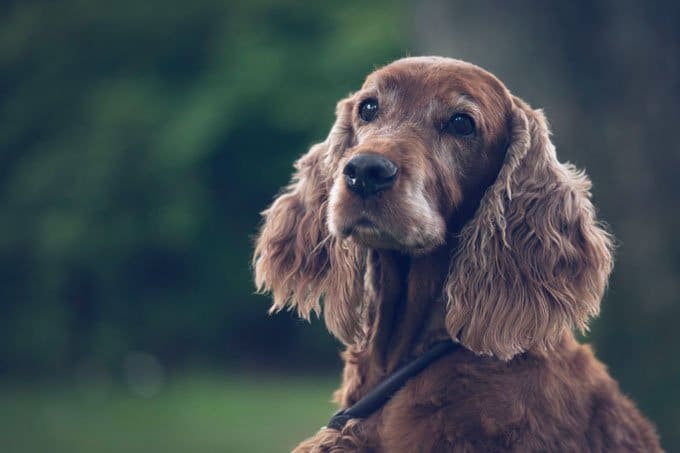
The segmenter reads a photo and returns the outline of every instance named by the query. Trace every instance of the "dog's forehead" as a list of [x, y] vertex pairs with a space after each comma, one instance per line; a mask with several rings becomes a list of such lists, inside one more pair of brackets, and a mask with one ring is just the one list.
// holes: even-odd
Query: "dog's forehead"
[[414, 102], [426, 102], [432, 98], [444, 100], [463, 95], [484, 106], [497, 105], [509, 97], [509, 92], [502, 83], [492, 74], [477, 66], [460, 60], [438, 57], [413, 57], [398, 60], [369, 74], [361, 90], [372, 90], [381, 93], [390, 93], [399, 95], [410, 99]]

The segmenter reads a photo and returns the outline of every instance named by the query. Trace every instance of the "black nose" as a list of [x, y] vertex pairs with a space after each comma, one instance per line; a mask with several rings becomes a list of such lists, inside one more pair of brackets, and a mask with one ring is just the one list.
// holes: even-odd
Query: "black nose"
[[392, 186], [396, 178], [397, 170], [397, 166], [388, 159], [376, 154], [366, 153], [355, 155], [346, 165], [343, 172], [347, 186], [351, 191], [365, 198], [376, 194], [387, 189]]

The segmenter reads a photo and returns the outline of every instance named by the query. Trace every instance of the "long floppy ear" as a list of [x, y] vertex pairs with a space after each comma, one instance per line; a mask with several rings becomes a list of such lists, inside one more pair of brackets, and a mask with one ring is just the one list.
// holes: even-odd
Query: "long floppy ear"
[[295, 163], [295, 170], [291, 184], [286, 187], [267, 210], [263, 211], [264, 223], [257, 238], [253, 261], [256, 287], [260, 293], [271, 292], [273, 296], [273, 304], [269, 312], [277, 312], [285, 308], [295, 308], [301, 317], [308, 319], [312, 311], [319, 315], [321, 309], [319, 301], [323, 295], [324, 317], [327, 328], [339, 339], [348, 344], [352, 343], [363, 333], [358, 319], [363, 291], [363, 255], [360, 249], [347, 241], [342, 242], [329, 234], [326, 224], [328, 194], [332, 183], [334, 163], [343, 148], [349, 146], [352, 132], [349, 117], [352, 108], [347, 101], [340, 101], [337, 110], [337, 120], [328, 138], [322, 143], [315, 145]]
[[496, 182], [487, 190], [474, 217], [462, 230], [457, 254], [452, 263], [445, 290], [448, 301], [446, 323], [451, 336], [457, 336], [465, 346], [479, 354], [489, 354], [505, 360], [532, 347], [549, 348], [558, 341], [565, 329], [577, 328], [585, 332], [588, 320], [599, 312], [600, 301], [613, 265], [611, 236], [598, 224], [590, 197], [590, 182], [586, 175], [570, 164], [561, 164], [557, 159], [543, 112], [532, 109], [518, 98], [514, 98], [510, 144]]

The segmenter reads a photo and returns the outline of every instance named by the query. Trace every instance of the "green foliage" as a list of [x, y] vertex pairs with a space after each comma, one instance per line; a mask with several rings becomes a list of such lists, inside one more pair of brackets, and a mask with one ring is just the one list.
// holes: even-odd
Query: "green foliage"
[[[202, 356], [229, 355], [234, 359], [274, 342], [274, 352], [298, 347], [311, 333], [296, 339], [296, 331], [280, 321], [272, 329], [265, 316], [267, 299], [253, 297], [249, 258], [259, 214], [288, 176], [291, 162], [313, 142], [323, 139], [334, 113], [334, 102], [358, 85], [367, 71], [402, 54], [398, 12], [379, 1], [357, 7], [349, 2], [287, 3], [272, 1], [239, 2], [74, 2], [15, 2], [0, 19], [0, 208], [4, 214], [0, 227], [0, 294], [4, 312], [0, 318], [0, 369], [51, 372], [65, 369], [90, 354], [112, 362], [130, 349], [150, 350], [172, 363]], [[246, 339], [270, 330], [273, 334], [253, 343]]]
[[155, 398], [145, 399], [134, 395], [121, 387], [90, 383], [90, 388], [76, 388], [65, 386], [49, 389], [6, 387], [0, 391], [0, 452], [103, 453], [152, 453], [221, 452], [260, 453], [289, 451], [301, 440], [313, 434], [333, 414], [333, 406], [328, 402], [334, 379], [237, 376], [224, 376], [193, 374], [174, 379]]

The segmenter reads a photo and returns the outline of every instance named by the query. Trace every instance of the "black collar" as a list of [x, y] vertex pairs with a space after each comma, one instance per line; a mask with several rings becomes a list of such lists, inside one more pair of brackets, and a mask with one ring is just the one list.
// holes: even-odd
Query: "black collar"
[[411, 362], [403, 366], [389, 376], [353, 405], [336, 413], [327, 424], [326, 428], [341, 430], [350, 419], [355, 418], [365, 418], [383, 406], [410, 378], [415, 376], [432, 363], [445, 354], [458, 348], [461, 345], [451, 340], [447, 340], [436, 344], [430, 349], [422, 355]]

